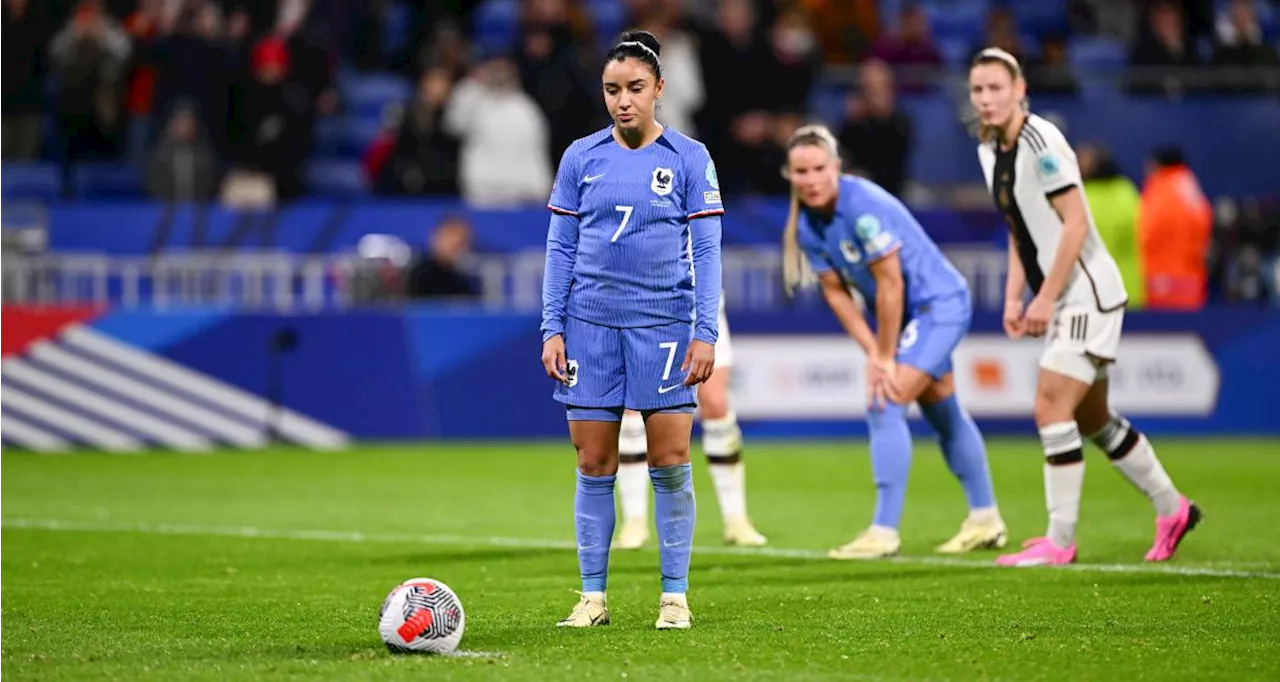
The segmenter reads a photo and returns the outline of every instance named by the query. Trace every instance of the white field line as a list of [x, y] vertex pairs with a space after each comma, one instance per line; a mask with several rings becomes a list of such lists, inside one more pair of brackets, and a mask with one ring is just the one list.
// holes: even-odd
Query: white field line
[[[576, 548], [575, 541], [508, 537], [393, 533], [370, 533], [347, 531], [274, 529], [249, 526], [229, 526], [170, 524], [139, 524], [31, 518], [4, 518], [1, 525], [6, 528], [72, 532], [132, 533], [158, 535], [213, 537], [257, 538], [337, 542], [424, 545], [491, 546], [537, 549], [572, 550]], [[1117, 564], [1077, 563], [1040, 569], [1108, 573], [1153, 574], [1240, 579], [1280, 579], [1280, 570], [1243, 570], [1172, 564]], [[828, 560], [825, 552], [816, 550], [777, 548], [739, 548], [720, 546], [694, 546], [695, 554], [725, 555]], [[887, 563], [997, 569], [991, 560], [919, 556], [901, 556], [880, 561]]]

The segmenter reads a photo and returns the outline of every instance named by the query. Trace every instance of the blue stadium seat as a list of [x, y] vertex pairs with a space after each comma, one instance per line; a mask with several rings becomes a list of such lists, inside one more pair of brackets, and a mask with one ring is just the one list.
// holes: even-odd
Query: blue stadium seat
[[147, 194], [142, 176], [138, 168], [128, 163], [110, 162], [81, 162], [74, 167], [72, 182], [75, 194], [80, 199], [133, 199], [143, 197]]
[[390, 57], [403, 51], [407, 48], [412, 37], [410, 34], [412, 29], [413, 15], [412, 11], [404, 1], [390, 3], [385, 10], [383, 14], [382, 39], [384, 56]]
[[61, 191], [61, 168], [56, 164], [45, 162], [33, 162], [29, 163], [4, 163], [0, 168], [0, 195], [6, 200], [20, 199], [50, 202], [58, 198]]
[[352, 198], [368, 195], [369, 189], [363, 167], [359, 162], [340, 159], [316, 159], [309, 163], [307, 169], [307, 182], [310, 192], [315, 195], [339, 198]]
[[339, 76], [339, 86], [348, 111], [358, 115], [380, 115], [388, 102], [405, 100], [412, 94], [413, 88], [412, 83], [407, 79], [399, 75], [373, 73], [368, 74], [349, 73], [345, 72]]
[[479, 47], [486, 49], [510, 48], [516, 36], [519, 11], [518, 0], [487, 0], [473, 14], [472, 38]]
[[1115, 39], [1103, 37], [1082, 37], [1071, 40], [1068, 46], [1068, 57], [1072, 67], [1081, 70], [1112, 70], [1125, 66], [1128, 62], [1127, 47], [1120, 41]]
[[591, 18], [598, 42], [607, 49], [612, 46], [620, 33], [626, 29], [626, 7], [618, 0], [594, 0], [588, 2], [586, 10]]
[[984, 33], [985, 22], [990, 3], [986, 0], [953, 0], [946, 2], [935, 1], [921, 4], [929, 18], [934, 37], [939, 40], [963, 40], [970, 44], [976, 44]]
[[1069, 30], [1067, 0], [1009, 0], [1007, 4], [1013, 12], [1022, 31], [1028, 32], [1041, 36], [1054, 33], [1065, 36]]

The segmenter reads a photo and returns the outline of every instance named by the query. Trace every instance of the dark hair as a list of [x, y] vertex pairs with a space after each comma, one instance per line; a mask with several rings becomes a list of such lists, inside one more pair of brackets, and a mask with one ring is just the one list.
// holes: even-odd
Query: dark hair
[[606, 55], [605, 64], [614, 61], [623, 61], [628, 58], [633, 58], [647, 64], [655, 75], [655, 79], [662, 79], [662, 71], [659, 58], [661, 51], [661, 47], [657, 38], [651, 32], [640, 30], [626, 31], [620, 36], [619, 41]]
[[1181, 149], [1175, 146], [1169, 146], [1156, 149], [1152, 155], [1152, 159], [1158, 167], [1170, 167], [1187, 165], [1185, 157]]

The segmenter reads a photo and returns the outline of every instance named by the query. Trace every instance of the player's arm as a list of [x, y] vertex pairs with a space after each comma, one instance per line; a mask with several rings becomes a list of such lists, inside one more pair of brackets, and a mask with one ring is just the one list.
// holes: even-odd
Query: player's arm
[[835, 271], [829, 268], [820, 271], [815, 268], [818, 273], [819, 283], [827, 304], [848, 334], [857, 341], [869, 357], [875, 355], [877, 350], [877, 340], [858, 305], [842, 279]]
[[1009, 238], [1009, 246], [1007, 250], [1007, 263], [1006, 294], [1005, 298], [1006, 304], [1010, 302], [1016, 302], [1021, 306], [1026, 286], [1026, 276], [1018, 252], [1019, 247], [1016, 235], [1010, 233]]
[[1047, 135], [1047, 146], [1035, 155], [1037, 177], [1047, 197], [1063, 223], [1063, 231], [1050, 269], [1038, 295], [1049, 301], [1057, 301], [1063, 292], [1077, 262], [1088, 231], [1088, 221], [1080, 174], [1075, 155], [1061, 134]]
[[577, 166], [571, 147], [563, 156], [548, 206], [552, 213], [547, 236], [542, 298], [543, 304], [541, 329], [544, 342], [555, 335], [563, 334], [577, 251], [579, 234], [579, 198]]
[[715, 165], [706, 149], [700, 146], [696, 151], [685, 156], [684, 183], [685, 206], [691, 236], [695, 283], [695, 319], [694, 339], [713, 345], [717, 342], [720, 298], [722, 291], [722, 265], [721, 252], [722, 230], [721, 217], [724, 213]]
[[855, 225], [855, 236], [861, 241], [865, 251], [869, 269], [876, 283], [875, 305], [877, 324], [876, 356], [885, 359], [890, 359], [895, 356], [904, 314], [905, 284], [903, 278], [899, 253], [902, 243], [893, 231], [886, 212], [885, 218], [873, 213], [860, 215]]

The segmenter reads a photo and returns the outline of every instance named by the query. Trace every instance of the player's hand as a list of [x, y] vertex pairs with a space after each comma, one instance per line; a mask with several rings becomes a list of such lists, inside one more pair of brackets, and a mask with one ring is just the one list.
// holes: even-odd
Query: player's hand
[[867, 387], [867, 402], [869, 409], [883, 409], [888, 401], [897, 401], [898, 393], [894, 379], [896, 375], [896, 364], [893, 358], [882, 358], [873, 356], [868, 359], [866, 389]]
[[715, 348], [713, 344], [694, 339], [690, 342], [681, 369], [687, 373], [684, 385], [693, 386], [701, 383], [709, 379], [714, 370], [714, 364]]
[[1016, 340], [1021, 338], [1026, 332], [1023, 317], [1024, 307], [1022, 301], [1018, 299], [1010, 299], [1006, 301], [1003, 314], [1003, 328], [1007, 335], [1012, 339]]
[[1043, 336], [1047, 329], [1054, 310], [1054, 305], [1053, 301], [1041, 295], [1037, 295], [1027, 308], [1023, 317], [1023, 322], [1025, 333], [1033, 337]]
[[563, 335], [558, 334], [551, 337], [544, 342], [542, 353], [542, 363], [548, 376], [563, 383], [567, 383], [568, 379], [566, 372], [566, 353]]

